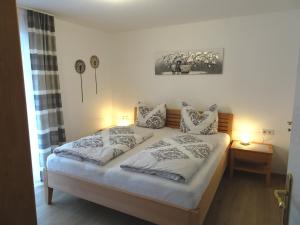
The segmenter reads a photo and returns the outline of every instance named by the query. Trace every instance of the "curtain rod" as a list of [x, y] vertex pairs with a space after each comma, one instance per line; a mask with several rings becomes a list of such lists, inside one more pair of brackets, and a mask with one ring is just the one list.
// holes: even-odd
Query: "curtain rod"
[[17, 8], [23, 9], [26, 10], [30, 10], [36, 12], [45, 14], [55, 17], [55, 15], [51, 14], [50, 13], [35, 9], [23, 6], [18, 5]]

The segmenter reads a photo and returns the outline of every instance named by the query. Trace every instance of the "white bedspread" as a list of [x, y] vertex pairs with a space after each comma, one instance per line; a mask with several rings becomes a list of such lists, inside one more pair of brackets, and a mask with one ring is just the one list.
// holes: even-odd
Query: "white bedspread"
[[[228, 135], [223, 133], [219, 133], [214, 135], [199, 135], [204, 142], [212, 143], [215, 147], [215, 149], [207, 162], [194, 176], [190, 182], [186, 184], [178, 183], [150, 175], [134, 173], [121, 169], [120, 164], [133, 155], [150, 145], [165, 137], [181, 133], [178, 129], [164, 128], [163, 129], [153, 130], [154, 136], [138, 146], [108, 163], [104, 166], [100, 167], [87, 162], [81, 162], [70, 159], [57, 156], [53, 154], [48, 157], [47, 166], [48, 170], [65, 173], [86, 180], [101, 184], [104, 184], [130, 192], [135, 193], [172, 204], [179, 207], [187, 209], [193, 209], [197, 207], [203, 193], [208, 185], [211, 178], [214, 173], [225, 150], [229, 143], [230, 139]], [[148, 128], [137, 128], [140, 129], [150, 130]]]

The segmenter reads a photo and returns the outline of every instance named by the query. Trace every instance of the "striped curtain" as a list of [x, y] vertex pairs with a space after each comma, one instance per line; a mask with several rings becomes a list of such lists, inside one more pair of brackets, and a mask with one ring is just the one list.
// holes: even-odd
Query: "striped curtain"
[[27, 12], [28, 26], [29, 42], [31, 65], [34, 98], [37, 126], [39, 153], [39, 158], [41, 171], [45, 167], [47, 158], [54, 148], [65, 142], [65, 132], [63, 124], [63, 118], [59, 79], [56, 51], [55, 29], [54, 24], [54, 17], [44, 14], [28, 10]]

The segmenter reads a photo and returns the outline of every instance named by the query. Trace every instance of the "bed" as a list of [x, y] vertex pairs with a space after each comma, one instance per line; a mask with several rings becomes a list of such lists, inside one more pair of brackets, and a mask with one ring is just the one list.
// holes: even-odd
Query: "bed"
[[218, 135], [203, 137], [203, 139], [210, 138], [223, 143], [215, 152], [209, 165], [198, 173], [188, 185], [180, 184], [170, 181], [166, 181], [161, 178], [149, 175], [141, 174], [135, 174], [132, 177], [132, 172], [125, 171], [120, 168], [120, 163], [146, 146], [165, 136], [179, 132], [180, 114], [180, 110], [168, 109], [166, 128], [155, 131], [154, 137], [150, 139], [103, 167], [84, 163], [52, 155], [48, 158], [47, 168], [44, 172], [45, 179], [44, 182], [46, 202], [51, 205], [53, 189], [59, 190], [90, 201], [160, 225], [198, 225], [202, 224], [211, 203], [228, 162], [228, 152], [232, 127], [233, 114], [219, 113]]

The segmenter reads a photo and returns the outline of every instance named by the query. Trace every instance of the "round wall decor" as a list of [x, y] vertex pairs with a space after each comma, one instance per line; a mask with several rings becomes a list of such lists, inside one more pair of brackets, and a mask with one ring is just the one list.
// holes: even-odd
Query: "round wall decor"
[[84, 61], [79, 59], [79, 61], [78, 59], [75, 63], [75, 69], [77, 73], [81, 74], [85, 72], [86, 66]]
[[85, 72], [86, 66], [84, 61], [79, 59], [80, 60], [76, 60], [75, 65], [75, 71], [80, 74], [81, 86], [81, 91], [82, 103], [83, 101], [83, 91], [82, 78], [82, 74]]
[[97, 77], [96, 71], [99, 66], [100, 62], [98, 57], [96, 55], [92, 55], [90, 58], [90, 61], [91, 67], [95, 69], [95, 77], [96, 91], [96, 95], [98, 92]]
[[96, 55], [92, 55], [94, 56], [91, 56], [90, 61], [90, 65], [91, 63], [92, 68], [97, 69], [99, 67], [100, 61], [99, 63], [99, 59]]

